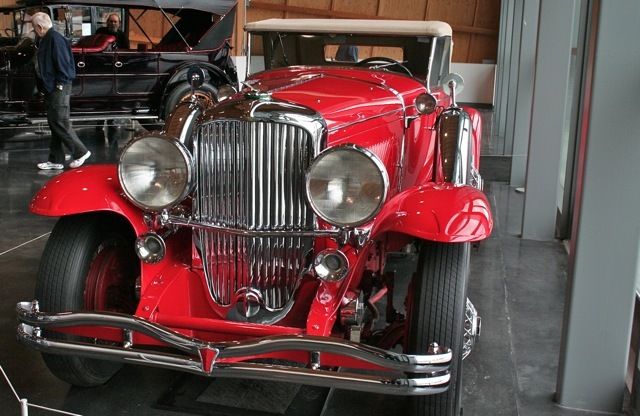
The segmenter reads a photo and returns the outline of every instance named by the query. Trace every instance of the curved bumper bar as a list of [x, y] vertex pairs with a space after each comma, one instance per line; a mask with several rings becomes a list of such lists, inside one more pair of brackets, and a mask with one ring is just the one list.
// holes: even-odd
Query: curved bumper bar
[[[212, 343], [185, 336], [170, 329], [138, 317], [115, 313], [91, 312], [48, 314], [39, 311], [38, 305], [35, 301], [18, 303], [16, 309], [20, 323], [17, 333], [19, 341], [38, 350], [50, 353], [74, 355], [178, 370], [205, 376], [270, 380], [276, 380], [325, 387], [331, 387], [370, 392], [400, 395], [426, 395], [440, 393], [447, 390], [450, 378], [449, 369], [452, 353], [447, 348], [441, 353], [418, 355], [402, 354], [344, 340], [301, 335], [266, 337], [252, 340]], [[249, 362], [218, 362], [222, 359], [252, 357], [262, 354], [291, 350], [337, 354], [371, 363], [383, 368], [379, 375], [329, 370], [314, 366], [310, 368]], [[129, 341], [120, 346], [48, 339], [42, 335], [42, 329], [51, 329], [72, 326], [95, 326], [119, 328], [126, 332], [138, 332], [158, 340], [186, 354], [182, 355], [161, 351], [134, 349]]]

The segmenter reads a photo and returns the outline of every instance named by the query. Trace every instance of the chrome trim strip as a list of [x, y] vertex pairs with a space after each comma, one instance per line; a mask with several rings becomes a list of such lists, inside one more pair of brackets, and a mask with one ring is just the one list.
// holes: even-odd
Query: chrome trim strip
[[[444, 169], [444, 178], [454, 184], [459, 185], [474, 185], [475, 180], [474, 175], [472, 142], [471, 123], [470, 115], [462, 109], [457, 107], [445, 109], [440, 115], [437, 123], [438, 139], [439, 143], [438, 148], [438, 162]], [[445, 160], [445, 152], [453, 157], [453, 164], [449, 161]], [[448, 134], [456, 134], [458, 137], [444, 137]], [[455, 149], [450, 149], [450, 146], [455, 146]], [[446, 164], [450, 166], [447, 170]]]
[[231, 365], [221, 365], [213, 371], [213, 376], [255, 379], [269, 381], [277, 381], [367, 392], [391, 395], [413, 396], [438, 394], [448, 390], [450, 374], [447, 374], [413, 378], [403, 377], [390, 377], [344, 372], [336, 372], [328, 370], [315, 370], [311, 369], [249, 363], [240, 363]]
[[212, 122], [231, 121], [267, 121], [279, 123], [291, 124], [300, 127], [309, 133], [313, 141], [314, 155], [318, 154], [325, 148], [328, 131], [325, 120], [315, 110], [292, 103], [278, 100], [242, 99], [244, 100], [226, 100], [207, 110], [203, 115], [200, 121], [201, 125]]
[[294, 230], [246, 230], [238, 228], [221, 226], [202, 222], [193, 219], [193, 217], [182, 217], [174, 215], [165, 214], [161, 216], [160, 224], [164, 226], [169, 224], [178, 225], [199, 229], [203, 229], [215, 231], [222, 231], [229, 234], [238, 235], [246, 237], [320, 237], [339, 238], [346, 233], [342, 230]]
[[[440, 393], [447, 389], [450, 376], [448, 370], [452, 355], [450, 350], [440, 354], [415, 355], [401, 354], [343, 340], [310, 336], [277, 336], [251, 340], [211, 343], [184, 336], [165, 327], [138, 317], [114, 313], [94, 312], [49, 314], [38, 311], [37, 301], [17, 303], [16, 308], [20, 322], [17, 332], [19, 341], [44, 352], [75, 355], [174, 369], [201, 375], [223, 377], [239, 377], [270, 380], [276, 379], [289, 382], [399, 395], [420, 395]], [[387, 371], [412, 373], [416, 378], [370, 375], [255, 363], [216, 363], [218, 359], [235, 358], [250, 358], [258, 354], [292, 350], [333, 353], [362, 360], [382, 367]], [[142, 332], [192, 356], [184, 356], [165, 352], [134, 349], [132, 345], [117, 346], [48, 339], [42, 336], [42, 328], [68, 327], [75, 326], [107, 326]]]
[[427, 90], [428, 93], [431, 93], [431, 89], [430, 82], [431, 73], [433, 70], [432, 66], [435, 55], [436, 46], [438, 38], [439, 37], [434, 37], [432, 38], [431, 39], [431, 44], [430, 53], [428, 59], [426, 79], [425, 86]]
[[[247, 35], [245, 47], [246, 65], [245, 71], [245, 75], [244, 80], [248, 79], [250, 74], [251, 58], [251, 52], [252, 54], [251, 48], [252, 36], [250, 32], [245, 31], [246, 35]], [[246, 13], [245, 11], [245, 15], [246, 17]]]
[[323, 353], [330, 353], [348, 356], [382, 366], [392, 370], [411, 372], [429, 372], [442, 371], [452, 359], [452, 353], [450, 349], [443, 353], [431, 355], [412, 355], [383, 350], [371, 346], [333, 338], [305, 335], [298, 336], [276, 336], [239, 342], [235, 345], [221, 347], [220, 358], [240, 357], [288, 350], [317, 351]]
[[331, 133], [337, 131], [347, 129], [356, 125], [360, 124], [379, 118], [393, 115], [396, 113], [403, 113], [398, 115], [399, 119], [400, 117], [405, 118], [406, 112], [402, 109], [397, 109], [389, 111], [383, 113], [379, 113], [373, 116], [372, 116], [347, 123], [337, 125], [328, 131]]
[[457, 150], [455, 155], [454, 170], [454, 174], [452, 180], [454, 184], [470, 184], [471, 180], [472, 154], [472, 148], [471, 121], [469, 115], [464, 111], [460, 111], [460, 118], [458, 131]]
[[[138, 115], [127, 113], [128, 114], [112, 115], [109, 116], [109, 120], [141, 120], [158, 119], [158, 115]], [[98, 116], [91, 116], [71, 115], [69, 121], [104, 121], [105, 119], [104, 115]], [[47, 123], [47, 118], [28, 118], [28, 124]], [[1, 114], [0, 119], [3, 116], [7, 116], [10, 114]], [[25, 120], [27, 119], [25, 115]]]

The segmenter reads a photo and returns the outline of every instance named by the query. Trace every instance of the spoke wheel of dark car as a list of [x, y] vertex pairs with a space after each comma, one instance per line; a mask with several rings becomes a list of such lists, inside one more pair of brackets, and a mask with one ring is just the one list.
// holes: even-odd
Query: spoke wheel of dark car
[[[48, 312], [87, 311], [101, 310], [131, 314], [135, 312], [137, 301], [135, 291], [135, 284], [139, 271], [139, 263], [133, 249], [133, 234], [122, 225], [103, 214], [88, 214], [61, 218], [52, 231], [44, 251], [38, 273], [36, 287], [36, 297], [40, 302], [41, 309]], [[69, 356], [43, 354], [44, 361], [52, 372], [57, 377], [73, 385], [86, 387], [104, 384], [120, 369], [121, 364], [98, 360]], [[49, 331], [46, 336], [52, 339], [63, 339], [90, 342], [88, 339]]]
[[[182, 83], [174, 87], [169, 94], [166, 100], [163, 115], [164, 120], [178, 104], [189, 97], [192, 93], [190, 84]], [[217, 89], [210, 84], [204, 82], [195, 92], [196, 96], [200, 96], [209, 98], [216, 102], [218, 101]]]
[[435, 342], [441, 347], [451, 348], [453, 355], [450, 369], [451, 373], [450, 387], [447, 392], [431, 396], [421, 396], [412, 398], [412, 411], [414, 416], [459, 416], [461, 406], [460, 401], [462, 373], [462, 354], [467, 284], [469, 265], [469, 243], [450, 244], [422, 241], [420, 248], [418, 270], [412, 281], [408, 303], [407, 335], [406, 348], [408, 353], [423, 354], [427, 352], [431, 344]]
[[403, 72], [412, 77], [413, 76], [410, 70], [404, 65], [400, 62], [388, 57], [370, 57], [360, 61], [356, 63], [356, 66], [362, 66], [372, 68], [378, 67], [381, 69], [388, 69], [396, 67], [402, 70]]

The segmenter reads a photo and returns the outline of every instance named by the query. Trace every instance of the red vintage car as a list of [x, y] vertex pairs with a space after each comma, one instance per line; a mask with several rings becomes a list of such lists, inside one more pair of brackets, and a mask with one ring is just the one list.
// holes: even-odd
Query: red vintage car
[[[218, 90], [219, 103], [199, 92], [177, 105], [161, 131], [141, 135], [124, 149], [118, 165], [91, 165], [55, 176], [33, 199], [30, 210], [35, 214], [61, 217], [51, 234], [41, 261], [34, 301], [18, 303], [19, 340], [42, 351], [53, 374], [77, 386], [92, 386], [108, 381], [123, 362], [170, 368], [206, 376], [275, 380], [412, 397], [414, 415], [459, 415], [462, 363], [480, 332], [480, 318], [467, 296], [470, 244], [489, 237], [493, 220], [478, 171], [481, 127], [478, 111], [457, 105], [455, 96], [462, 79], [449, 73], [452, 28], [443, 22], [286, 19], [248, 23], [249, 68], [265, 67], [242, 82], [238, 89]], [[416, 272], [396, 273], [385, 264], [399, 253], [417, 253]], [[195, 92], [204, 75], [196, 68], [188, 74]]]

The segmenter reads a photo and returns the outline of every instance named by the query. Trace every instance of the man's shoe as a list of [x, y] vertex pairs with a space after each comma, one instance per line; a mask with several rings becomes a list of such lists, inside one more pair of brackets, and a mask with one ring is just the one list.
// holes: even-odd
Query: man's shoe
[[53, 163], [49, 161], [45, 162], [36, 164], [38, 168], [42, 170], [61, 170], [64, 168], [63, 164]]
[[86, 151], [88, 152], [81, 157], [75, 160], [71, 161], [69, 165], [71, 169], [72, 168], [77, 168], [83, 165], [84, 162], [91, 156], [91, 152], [90, 151]]

